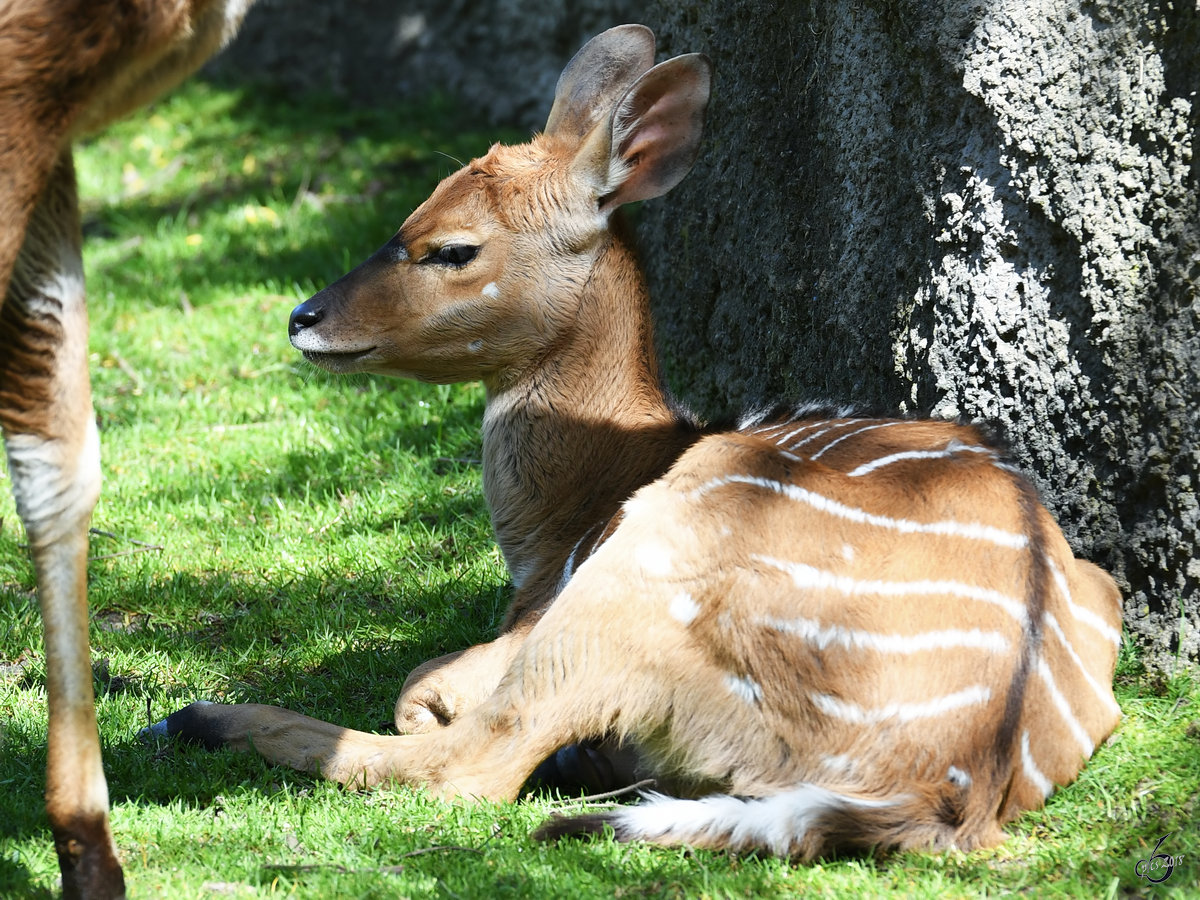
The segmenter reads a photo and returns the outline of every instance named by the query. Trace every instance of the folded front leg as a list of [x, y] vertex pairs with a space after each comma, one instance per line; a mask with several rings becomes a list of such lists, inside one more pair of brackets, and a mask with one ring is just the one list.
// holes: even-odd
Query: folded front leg
[[390, 783], [420, 785], [445, 798], [464, 796], [501, 800], [515, 799], [522, 784], [538, 763], [557, 747], [561, 739], [556, 733], [529, 734], [519, 713], [492, 701], [444, 729], [416, 735], [379, 735], [348, 729], [278, 707], [255, 704], [226, 705], [199, 701], [177, 712], [143, 732], [143, 736], [177, 737], [214, 749], [222, 747], [257, 753], [269, 762], [318, 775], [357, 790]]
[[396, 704], [394, 714], [397, 730], [403, 734], [421, 733], [446, 726], [485, 701], [496, 689], [529, 632], [531, 626], [523, 626], [504, 633], [492, 641], [439, 657], [421, 664], [408, 675]]
[[[679, 642], [680, 625], [663, 614], [668, 604], [653, 603], [657, 616], [604, 616], [616, 597], [635, 596], [643, 581], [620, 573], [593, 583], [572, 583], [521, 644], [495, 691], [477, 706], [444, 726], [418, 735], [382, 736], [346, 729], [276, 707], [195, 703], [150, 729], [151, 734], [182, 737], [212, 747], [225, 746], [258, 752], [265, 759], [359, 788], [390, 782], [424, 785], [437, 795], [512, 800], [539, 763], [563, 746], [612, 734], [638, 736], [657, 732], [671, 713], [671, 680], [662, 681], [662, 651]], [[663, 629], [672, 633], [664, 644]]]

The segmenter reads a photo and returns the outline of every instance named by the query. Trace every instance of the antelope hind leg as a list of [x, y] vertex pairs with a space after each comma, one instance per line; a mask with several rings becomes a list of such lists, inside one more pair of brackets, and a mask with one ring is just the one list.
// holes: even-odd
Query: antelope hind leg
[[123, 897], [124, 884], [108, 821], [108, 797], [96, 724], [88, 632], [86, 573], [89, 520], [100, 489], [99, 444], [92, 411], [87, 363], [87, 327], [74, 170], [69, 148], [61, 153], [28, 223], [25, 239], [15, 264], [0, 318], [0, 409], [16, 506], [25, 526], [35, 567], [44, 628], [49, 716], [46, 804], [67, 897]]

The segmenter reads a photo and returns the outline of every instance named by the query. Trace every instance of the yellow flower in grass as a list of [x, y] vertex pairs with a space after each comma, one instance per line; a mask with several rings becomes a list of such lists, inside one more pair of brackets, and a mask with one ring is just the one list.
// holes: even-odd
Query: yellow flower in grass
[[255, 225], [265, 225], [274, 227], [278, 227], [280, 223], [280, 219], [277, 213], [272, 209], [265, 206], [247, 204], [242, 210], [244, 219], [248, 224]]

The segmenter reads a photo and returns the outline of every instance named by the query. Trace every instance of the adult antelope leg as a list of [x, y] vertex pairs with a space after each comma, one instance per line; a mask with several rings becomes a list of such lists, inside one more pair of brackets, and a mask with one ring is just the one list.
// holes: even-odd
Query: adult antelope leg
[[99, 453], [87, 368], [87, 327], [74, 168], [69, 148], [61, 153], [32, 214], [0, 314], [0, 414], [17, 508], [25, 525], [35, 567], [44, 628], [49, 712], [47, 806], [67, 897], [110, 897], [123, 895], [124, 885], [107, 818], [108, 797], [95, 721], [86, 596], [87, 529], [100, 487]]

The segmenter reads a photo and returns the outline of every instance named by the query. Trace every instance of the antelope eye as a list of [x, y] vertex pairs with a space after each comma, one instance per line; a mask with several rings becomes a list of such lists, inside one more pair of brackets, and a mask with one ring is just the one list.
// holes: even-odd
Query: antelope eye
[[439, 264], [455, 267], [462, 267], [474, 259], [478, 253], [479, 247], [472, 245], [449, 244], [441, 247], [434, 253], [427, 257], [426, 261], [435, 262]]

